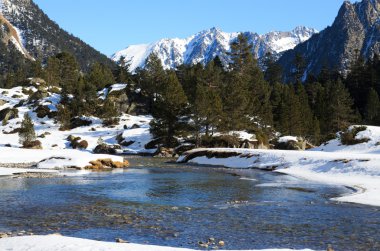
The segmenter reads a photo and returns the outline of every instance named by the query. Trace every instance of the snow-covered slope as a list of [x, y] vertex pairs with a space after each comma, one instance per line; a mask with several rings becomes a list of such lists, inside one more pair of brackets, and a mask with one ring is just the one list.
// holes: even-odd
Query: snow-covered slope
[[[236, 39], [239, 33], [227, 33], [215, 28], [210, 29], [202, 31], [186, 39], [163, 39], [150, 44], [132, 45], [123, 50], [115, 53], [111, 58], [115, 61], [119, 61], [122, 56], [131, 63], [130, 69], [133, 71], [138, 67], [143, 67], [147, 58], [152, 52], [158, 55], [166, 69], [175, 68], [182, 64], [195, 64], [199, 63], [206, 64], [218, 55], [225, 65], [228, 61], [227, 53], [230, 48], [230, 43]], [[257, 58], [261, 58], [268, 52], [278, 54], [293, 48], [300, 43], [309, 39], [314, 34], [318, 32], [316, 30], [300, 26], [289, 32], [272, 32], [262, 35], [251, 32], [245, 32], [244, 34], [253, 46], [253, 53]]]
[[[149, 131], [150, 116], [135, 116], [124, 114], [120, 117], [120, 123], [112, 128], [103, 126], [101, 119], [94, 117], [82, 117], [85, 119], [91, 121], [91, 125], [79, 127], [68, 131], [63, 131], [59, 130], [60, 126], [54, 118], [45, 117], [39, 118], [37, 114], [38, 107], [46, 107], [52, 112], [57, 111], [57, 105], [60, 101], [60, 94], [52, 92], [51, 90], [41, 86], [31, 86], [29, 87], [17, 87], [10, 89], [0, 89], [0, 115], [7, 109], [17, 109], [17, 117], [4, 121], [0, 121], [0, 147], [9, 146], [16, 148], [20, 147], [19, 138], [17, 131], [25, 113], [29, 113], [33, 121], [38, 139], [42, 144], [43, 150], [53, 150], [57, 151], [65, 149], [72, 149], [67, 139], [69, 135], [75, 136], [87, 141], [88, 145], [87, 151], [92, 151], [98, 144], [98, 139], [101, 137], [106, 144], [114, 145], [118, 143], [117, 136], [122, 135], [125, 140], [132, 143], [127, 146], [122, 146], [120, 150], [126, 153], [150, 153], [156, 150], [148, 150], [144, 148], [145, 144], [153, 139]], [[122, 89], [127, 85], [116, 84], [99, 92], [99, 98]], [[30, 99], [38, 90], [44, 90], [45, 97], [35, 102]], [[0, 163], [4, 163], [1, 154], [0, 156]]]
[[[352, 152], [357, 153], [380, 154], [380, 127], [374, 126], [365, 126], [366, 130], [361, 131], [356, 134], [355, 139], [358, 140], [362, 140], [366, 142], [360, 143], [361, 144], [345, 145], [342, 144], [339, 136], [339, 134], [337, 138], [327, 142], [319, 147], [312, 149], [311, 151], [337, 152]], [[352, 126], [348, 129], [351, 130], [354, 128], [359, 126]]]

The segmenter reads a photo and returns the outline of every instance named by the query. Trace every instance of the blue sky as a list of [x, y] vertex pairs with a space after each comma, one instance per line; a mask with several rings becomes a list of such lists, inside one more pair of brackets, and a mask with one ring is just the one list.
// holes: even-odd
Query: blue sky
[[172, 38], [177, 37], [184, 38], [202, 30], [217, 27], [227, 32], [242, 31], [254, 31], [261, 34], [274, 30], [280, 30], [285, 31], [290, 30], [299, 25], [309, 26], [320, 30], [331, 24], [344, 0], [105, 0], [65, 0], [57, 1], [35, 0], [38, 5], [55, 21], [66, 30], [80, 38], [105, 54], [109, 55], [132, 44], [147, 43], [163, 38]]

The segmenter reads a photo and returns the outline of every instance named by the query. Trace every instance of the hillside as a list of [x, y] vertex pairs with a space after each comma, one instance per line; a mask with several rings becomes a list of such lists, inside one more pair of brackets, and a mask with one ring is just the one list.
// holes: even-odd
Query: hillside
[[31, 0], [0, 0], [0, 13], [4, 22], [11, 28], [10, 32], [17, 31], [19, 38], [15, 37], [19, 45], [21, 52], [29, 58], [39, 59], [44, 62], [49, 57], [63, 51], [72, 53], [76, 58], [83, 70], [87, 70], [92, 63], [99, 62], [112, 67], [114, 65], [111, 60], [78, 38], [60, 28], [57, 24], [53, 21]]

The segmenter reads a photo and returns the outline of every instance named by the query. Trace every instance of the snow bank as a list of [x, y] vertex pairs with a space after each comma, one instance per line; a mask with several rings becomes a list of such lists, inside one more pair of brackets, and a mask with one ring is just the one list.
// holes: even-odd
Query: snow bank
[[[93, 251], [193, 251], [190, 249], [176, 248], [155, 246], [134, 244], [127, 244], [103, 242], [68, 237], [64, 237], [55, 235], [51, 235], [47, 236], [32, 236], [8, 238], [0, 239], [0, 249], [10, 251], [53, 251]], [[290, 251], [290, 249], [268, 249], [267, 251]], [[306, 249], [302, 251], [312, 251]]]
[[319, 151], [290, 151], [268, 150], [228, 149], [196, 149], [179, 158], [177, 162], [185, 162], [205, 165], [220, 166], [232, 168], [255, 168], [273, 170], [301, 178], [336, 185], [340, 185], [349, 186], [355, 188], [358, 192], [354, 194], [346, 195], [336, 199], [340, 201], [371, 205], [376, 206], [380, 206], [380, 155], [368, 153], [356, 153], [352, 151], [327, 152]]
[[28, 173], [43, 173], [54, 174], [58, 174], [58, 172], [54, 170], [44, 170], [32, 169], [14, 168], [4, 168], [0, 167], [0, 177], [3, 176], [12, 176], [17, 174]]
[[101, 159], [111, 159], [114, 161], [118, 161], [123, 162], [123, 158], [118, 156], [98, 154], [95, 155], [85, 151], [74, 150], [70, 149], [56, 150], [35, 150], [16, 148], [0, 147], [0, 163], [4, 164], [15, 163], [38, 163], [37, 167], [41, 169], [62, 169], [70, 167], [76, 167], [83, 168], [88, 165], [90, 161]]
[[298, 141], [297, 137], [291, 136], [282, 136], [284, 137], [280, 137], [278, 141], [280, 143], [286, 143], [290, 141], [297, 142], [298, 142]]
[[[312, 149], [312, 151], [336, 152], [346, 152], [365, 153], [380, 154], [380, 127], [372, 126], [366, 126], [367, 129], [358, 133], [355, 138], [356, 140], [365, 139], [369, 141], [359, 144], [351, 145], [347, 146], [342, 144], [339, 137], [328, 142], [324, 144], [317, 148]], [[350, 129], [351, 130], [355, 127], [360, 127], [357, 125], [355, 126], [351, 126]]]

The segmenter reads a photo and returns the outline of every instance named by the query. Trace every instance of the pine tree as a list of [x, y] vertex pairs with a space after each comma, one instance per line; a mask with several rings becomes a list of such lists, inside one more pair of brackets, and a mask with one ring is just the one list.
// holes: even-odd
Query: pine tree
[[42, 78], [43, 77], [43, 73], [42, 64], [41, 60], [38, 59], [34, 61], [31, 64], [30, 71], [30, 75], [34, 77]]
[[287, 100], [289, 108], [288, 111], [289, 126], [288, 130], [288, 134], [291, 135], [302, 136], [303, 132], [303, 115], [301, 109], [301, 104], [299, 98], [295, 92], [294, 88], [290, 87]]
[[[182, 85], [186, 95], [187, 96], [190, 103], [194, 103], [195, 98], [196, 94], [196, 87], [199, 80], [203, 80], [205, 77], [205, 75], [209, 75], [217, 74], [217, 70], [218, 72], [219, 68], [214, 67], [213, 62], [209, 63], [205, 70], [203, 66], [204, 65], [198, 64], [191, 66], [185, 65], [179, 66], [176, 72], [180, 82]], [[215, 75], [215, 79], [211, 80], [210, 84], [216, 84], [213, 82], [218, 82], [217, 78], [219, 76]], [[210, 66], [211, 64], [213, 65], [211, 68]], [[208, 71], [210, 72], [208, 73], [204, 73]]]
[[312, 143], [314, 143], [314, 145], [319, 145], [320, 143], [321, 137], [320, 124], [317, 118], [315, 117], [314, 116], [313, 124], [313, 128]]
[[119, 119], [117, 118], [119, 114], [117, 110], [116, 106], [114, 102], [108, 98], [107, 98], [104, 103], [102, 107], [99, 110], [99, 117], [103, 119], [103, 124], [107, 126], [109, 126], [117, 124], [119, 121]]
[[109, 68], [104, 65], [98, 63], [94, 63], [96, 64], [93, 64], [87, 77], [87, 82], [91, 83], [95, 88], [99, 90], [105, 87], [106, 85], [110, 85], [115, 83], [115, 80], [112, 72]]
[[369, 91], [367, 101], [365, 112], [365, 119], [366, 123], [374, 125], [376, 125], [379, 123], [380, 109], [380, 102], [379, 97], [376, 91], [372, 88]]
[[222, 105], [222, 101], [219, 94], [216, 89], [210, 86], [206, 86], [198, 83], [197, 87], [196, 96], [194, 104], [192, 108], [193, 112], [193, 120], [196, 126], [196, 138], [200, 138], [199, 136], [203, 129], [204, 129], [206, 136], [209, 136], [211, 130], [219, 126], [220, 124], [220, 119], [222, 116], [223, 109]]
[[305, 58], [300, 54], [297, 53], [295, 56], [294, 61], [294, 69], [295, 69], [293, 73], [294, 82], [296, 82], [303, 81], [304, 73], [305, 75], [306, 63]]
[[84, 108], [84, 113], [87, 115], [92, 115], [96, 114], [97, 110], [99, 106], [99, 99], [97, 93], [96, 87], [89, 82], [85, 79], [84, 80], [83, 93], [83, 97], [85, 102], [83, 102]]
[[313, 135], [314, 127], [313, 118], [313, 114], [310, 108], [309, 103], [308, 96], [305, 89], [303, 85], [299, 80], [294, 86], [295, 90], [295, 94], [296, 94], [299, 100], [300, 106], [300, 111], [302, 115], [302, 121], [301, 136], [305, 136], [304, 137]]
[[130, 61], [126, 61], [125, 57], [122, 56], [119, 60], [118, 63], [118, 65], [115, 76], [118, 83], [129, 83], [130, 85], [131, 79], [131, 75], [129, 71], [130, 63], [131, 63]]
[[282, 110], [281, 104], [282, 102], [284, 91], [287, 87], [287, 85], [282, 84], [278, 83], [274, 83], [271, 94], [270, 98], [271, 110], [272, 110], [274, 127], [277, 129], [278, 129], [282, 126], [278, 123], [280, 123], [280, 119]]
[[332, 83], [327, 84], [326, 92], [327, 98], [326, 97], [327, 107], [327, 126], [331, 132], [336, 132], [342, 130], [346, 128], [356, 119], [355, 112], [352, 107], [353, 107], [353, 101], [348, 91], [340, 80], [336, 81], [338, 82]]
[[154, 119], [152, 121], [151, 126], [151, 130], [152, 134], [156, 137], [161, 137], [165, 138], [166, 146], [171, 147], [173, 146], [173, 139], [178, 133], [181, 126], [181, 120], [182, 116], [186, 115], [186, 109], [188, 104], [188, 100], [178, 79], [174, 72], [169, 72], [163, 84], [161, 93], [157, 97], [156, 107], [155, 107], [153, 115]]
[[143, 94], [147, 96], [148, 102], [148, 112], [153, 113], [154, 111], [155, 104], [158, 98], [158, 93], [161, 91], [163, 82], [165, 78], [165, 72], [163, 68], [162, 63], [158, 56], [152, 52], [148, 58], [146, 62], [144, 70], [139, 71], [139, 85], [142, 90]]
[[265, 79], [267, 80], [269, 84], [273, 85], [276, 83], [281, 83], [282, 81], [283, 70], [281, 66], [281, 65], [278, 64], [273, 55], [274, 54], [268, 53], [267, 53], [264, 60], [265, 65], [266, 69], [265, 74]]
[[368, 67], [365, 63], [364, 58], [359, 57], [357, 61], [350, 67], [350, 72], [347, 77], [345, 81], [345, 85], [346, 85], [353, 99], [355, 105], [358, 109], [361, 115], [365, 116], [365, 109], [367, 102], [367, 98], [370, 88], [374, 87], [374, 84], [371, 83], [371, 77], [369, 73]]
[[268, 83], [264, 78], [264, 74], [257, 64], [257, 60], [252, 60], [251, 65], [247, 65], [247, 69], [245, 74], [247, 75], [247, 79], [249, 86], [249, 91], [248, 95], [250, 99], [250, 105], [248, 113], [250, 117], [251, 122], [254, 122], [251, 126], [255, 127], [255, 124], [260, 127], [265, 128], [273, 124], [273, 117], [270, 100], [271, 94], [271, 87]]
[[69, 130], [71, 126], [71, 121], [72, 115], [70, 110], [67, 105], [63, 105], [62, 104], [58, 105], [57, 121], [60, 123], [60, 130]]
[[277, 106], [275, 113], [275, 129], [282, 133], [286, 135], [303, 136], [303, 123], [301, 110], [301, 106], [299, 98], [295, 92], [295, 90], [292, 85], [286, 85], [281, 89], [282, 93], [281, 96], [281, 100]]
[[247, 37], [242, 33], [241, 32], [238, 36], [236, 41], [231, 44], [231, 50], [229, 53], [230, 58], [231, 62], [230, 66], [233, 71], [239, 72], [241, 73], [247, 65], [251, 65], [254, 59], [252, 53], [252, 45], [249, 44], [248, 41]]
[[56, 58], [59, 66], [58, 83], [59, 86], [62, 87], [62, 91], [63, 95], [65, 95], [72, 94], [76, 88], [79, 78], [80, 73], [79, 68], [79, 66], [74, 56], [71, 54], [63, 52], [56, 55]]
[[249, 118], [250, 99], [249, 94], [249, 87], [248, 83], [241, 78], [237, 72], [231, 72], [227, 78], [224, 85], [223, 92], [223, 111], [224, 115], [222, 119], [223, 119], [223, 130], [227, 131], [238, 130], [246, 130], [250, 121]]
[[36, 134], [34, 129], [34, 125], [32, 120], [28, 113], [25, 113], [20, 129], [19, 133], [20, 143], [21, 144], [24, 146], [25, 146], [36, 140]]
[[101, 109], [100, 110], [99, 117], [105, 119], [113, 118], [118, 116], [118, 113], [114, 102], [107, 98], [104, 103]]
[[56, 57], [50, 57], [47, 62], [47, 65], [44, 71], [45, 78], [48, 84], [51, 85], [58, 86], [60, 82], [60, 62], [58, 58]]

